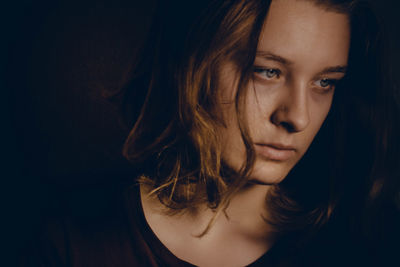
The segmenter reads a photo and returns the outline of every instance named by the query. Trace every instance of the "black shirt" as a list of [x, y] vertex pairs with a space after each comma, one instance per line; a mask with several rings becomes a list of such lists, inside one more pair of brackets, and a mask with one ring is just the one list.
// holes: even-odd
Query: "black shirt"
[[[133, 186], [123, 189], [119, 195], [118, 199], [108, 211], [100, 216], [76, 217], [70, 216], [66, 218], [52, 221], [46, 226], [41, 234], [32, 244], [22, 258], [20, 266], [69, 266], [73, 267], [108, 266], [194, 266], [189, 263], [179, 259], [170, 252], [159, 240], [146, 222], [141, 204], [139, 186]], [[249, 266], [332, 266], [365, 266], [369, 264], [367, 255], [362, 253], [363, 251], [349, 243], [345, 244], [342, 242], [332, 243], [329, 239], [321, 238], [315, 242], [299, 247], [289, 239], [281, 239], [266, 253]]]

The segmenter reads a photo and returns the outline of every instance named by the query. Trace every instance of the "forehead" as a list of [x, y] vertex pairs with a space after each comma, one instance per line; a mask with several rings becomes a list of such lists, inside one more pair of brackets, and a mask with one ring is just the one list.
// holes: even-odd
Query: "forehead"
[[314, 4], [310, 1], [298, 0], [272, 0], [271, 5], [261, 33], [258, 49], [270, 52], [295, 61], [307, 62], [313, 58], [323, 64], [333, 60], [338, 64], [343, 64], [347, 62], [348, 53], [350, 38], [350, 28], [348, 15], [327, 10]]

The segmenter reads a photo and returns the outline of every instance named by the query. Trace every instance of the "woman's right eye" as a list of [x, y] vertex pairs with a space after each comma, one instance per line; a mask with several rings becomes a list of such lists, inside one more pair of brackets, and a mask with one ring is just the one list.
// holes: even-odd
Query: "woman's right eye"
[[279, 69], [267, 68], [259, 68], [255, 67], [254, 70], [254, 72], [261, 76], [265, 79], [269, 80], [274, 79], [276, 79], [280, 77], [281, 72]]

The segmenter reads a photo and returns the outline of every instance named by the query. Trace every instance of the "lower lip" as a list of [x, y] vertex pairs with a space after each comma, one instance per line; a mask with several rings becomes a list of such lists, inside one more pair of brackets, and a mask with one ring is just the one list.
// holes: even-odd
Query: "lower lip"
[[266, 145], [256, 145], [255, 148], [256, 152], [263, 157], [269, 159], [269, 160], [280, 161], [285, 161], [291, 158], [295, 154], [295, 150], [291, 149], [279, 149]]

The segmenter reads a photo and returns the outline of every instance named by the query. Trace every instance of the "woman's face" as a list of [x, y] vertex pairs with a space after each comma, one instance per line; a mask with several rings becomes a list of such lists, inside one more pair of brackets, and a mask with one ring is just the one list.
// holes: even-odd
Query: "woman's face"
[[[330, 109], [334, 93], [334, 84], [344, 76], [347, 63], [350, 39], [350, 29], [347, 15], [325, 10], [308, 1], [282, 0], [273, 0], [260, 37], [254, 67], [254, 79], [249, 83], [246, 93], [245, 115], [247, 119], [249, 133], [253, 141], [256, 154], [255, 164], [250, 178], [256, 182], [266, 184], [273, 184], [282, 181], [307, 150], [325, 119]], [[226, 127], [222, 129], [223, 151], [223, 158], [226, 163], [235, 170], [239, 170], [245, 160], [245, 149], [238, 126], [235, 105], [236, 82], [238, 77], [237, 68], [233, 63], [228, 63], [222, 67], [220, 78], [220, 103]]]

